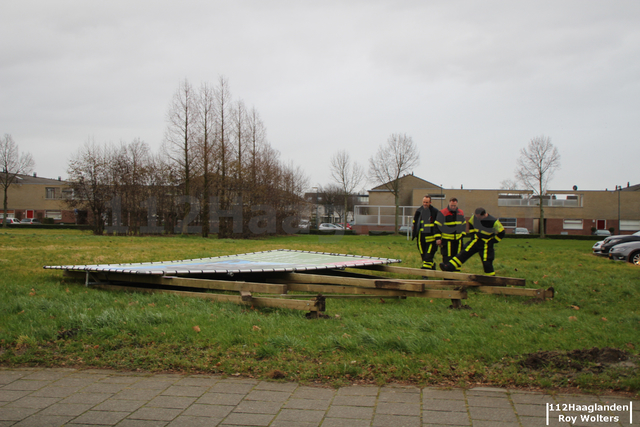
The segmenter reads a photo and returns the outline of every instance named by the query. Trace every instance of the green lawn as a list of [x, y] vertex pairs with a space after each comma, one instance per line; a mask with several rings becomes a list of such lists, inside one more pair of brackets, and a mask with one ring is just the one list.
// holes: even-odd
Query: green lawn
[[[69, 366], [168, 371], [211, 372], [324, 383], [408, 381], [417, 384], [471, 385], [476, 384], [550, 388], [578, 387], [586, 391], [618, 390], [639, 393], [640, 379], [636, 369], [640, 331], [640, 270], [631, 264], [614, 262], [591, 255], [591, 240], [506, 239], [497, 246], [496, 274], [527, 279], [527, 287], [556, 289], [555, 299], [537, 304], [525, 297], [488, 295], [469, 290], [468, 310], [450, 310], [450, 300], [404, 299], [327, 300], [328, 319], [306, 320], [304, 312], [282, 309], [260, 309], [163, 294], [119, 293], [87, 288], [81, 282], [63, 279], [61, 270], [42, 270], [43, 265], [95, 264], [190, 259], [283, 248], [403, 259], [402, 266], [419, 267], [421, 263], [414, 243], [397, 236], [290, 236], [251, 241], [203, 239], [196, 237], [132, 237], [95, 236], [83, 231], [0, 229], [0, 364], [7, 366]], [[600, 360], [593, 348], [607, 348], [627, 361]], [[481, 263], [475, 258], [464, 265], [463, 272], [481, 273]]]

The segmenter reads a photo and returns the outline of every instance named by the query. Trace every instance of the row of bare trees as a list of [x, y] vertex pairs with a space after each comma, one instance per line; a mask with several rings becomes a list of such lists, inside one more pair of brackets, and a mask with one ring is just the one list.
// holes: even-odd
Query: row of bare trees
[[180, 83], [168, 109], [165, 139], [160, 153], [152, 154], [146, 144], [139, 140], [117, 146], [87, 143], [70, 162], [68, 173], [75, 197], [69, 202], [73, 207], [91, 210], [96, 232], [101, 234], [105, 223], [117, 227], [114, 231], [132, 233], [164, 232], [201, 233], [204, 238], [214, 231], [221, 237], [248, 237], [253, 234], [290, 232], [294, 227], [303, 203], [302, 195], [308, 181], [301, 168], [282, 162], [279, 153], [267, 142], [265, 126], [255, 108], [249, 110], [241, 100], [233, 102], [226, 78], [220, 78], [216, 87], [204, 82], [197, 90], [186, 80]]

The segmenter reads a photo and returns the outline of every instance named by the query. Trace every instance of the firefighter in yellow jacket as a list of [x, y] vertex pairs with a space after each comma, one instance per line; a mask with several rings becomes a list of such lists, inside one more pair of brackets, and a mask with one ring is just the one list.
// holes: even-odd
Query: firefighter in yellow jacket
[[426, 269], [435, 270], [435, 266], [434, 257], [438, 247], [436, 242], [440, 237], [440, 233], [436, 222], [439, 211], [435, 207], [431, 206], [431, 197], [427, 194], [423, 199], [421, 207], [415, 212], [413, 222], [412, 239], [418, 238], [417, 244], [422, 260], [422, 269]]
[[475, 210], [475, 214], [469, 219], [469, 234], [472, 238], [471, 242], [464, 246], [461, 252], [460, 252], [448, 262], [440, 264], [440, 268], [445, 271], [454, 271], [462, 266], [473, 254], [478, 253], [481, 258], [485, 275], [493, 276], [495, 273], [493, 266], [493, 261], [495, 257], [494, 244], [500, 242], [505, 234], [505, 230], [500, 221], [486, 212], [484, 208], [479, 207]]
[[436, 223], [441, 234], [441, 239], [435, 242], [441, 247], [441, 253], [445, 264], [462, 250], [462, 239], [466, 233], [466, 222], [463, 211], [458, 206], [458, 199], [454, 197], [450, 199], [447, 207], [440, 211]]

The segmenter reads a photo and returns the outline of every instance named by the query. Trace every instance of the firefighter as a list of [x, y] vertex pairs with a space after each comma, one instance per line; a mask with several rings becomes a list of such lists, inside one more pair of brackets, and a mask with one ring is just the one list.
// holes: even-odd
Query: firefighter
[[440, 234], [436, 222], [439, 211], [435, 207], [431, 206], [431, 196], [425, 195], [422, 202], [422, 206], [415, 212], [413, 221], [412, 240], [417, 237], [417, 246], [422, 258], [422, 269], [426, 269], [435, 270], [435, 266], [434, 257], [437, 250], [437, 245], [436, 240], [440, 240]]
[[[441, 239], [436, 241], [437, 245], [441, 247], [441, 252], [443, 259], [443, 263], [448, 263], [455, 255], [459, 253], [462, 248], [462, 239], [466, 233], [466, 222], [463, 210], [458, 207], [458, 201], [455, 197], [450, 199], [447, 207], [440, 211], [436, 223], [441, 233]], [[459, 270], [458, 266], [455, 270]]]
[[494, 276], [495, 272], [493, 266], [493, 261], [495, 257], [494, 244], [500, 242], [505, 234], [505, 230], [499, 220], [488, 214], [484, 208], [479, 207], [475, 210], [475, 214], [469, 219], [469, 234], [472, 239], [471, 242], [465, 245], [462, 251], [452, 258], [449, 262], [440, 264], [440, 268], [444, 271], [454, 271], [470, 258], [473, 254], [478, 253], [481, 258], [485, 275]]

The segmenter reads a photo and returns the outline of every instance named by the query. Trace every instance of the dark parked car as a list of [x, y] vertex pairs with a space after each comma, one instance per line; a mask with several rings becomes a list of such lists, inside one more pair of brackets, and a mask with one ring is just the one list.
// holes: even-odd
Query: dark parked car
[[640, 241], [631, 242], [623, 243], [616, 245], [611, 249], [608, 255], [610, 259], [617, 260], [623, 260], [640, 266]]
[[607, 237], [600, 246], [600, 251], [602, 255], [607, 255], [613, 247], [619, 244], [630, 242], [640, 241], [640, 231], [639, 231], [631, 235], [618, 235]]

